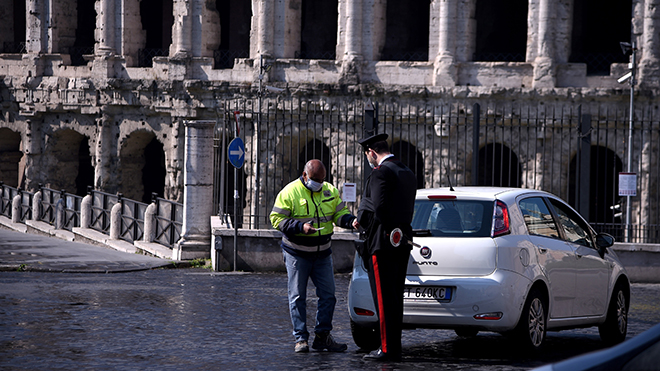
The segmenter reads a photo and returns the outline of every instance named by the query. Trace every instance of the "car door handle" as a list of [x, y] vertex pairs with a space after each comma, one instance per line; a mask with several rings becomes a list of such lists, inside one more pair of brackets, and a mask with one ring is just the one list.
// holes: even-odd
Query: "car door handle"
[[547, 248], [543, 247], [544, 246], [539, 246], [539, 249], [540, 253], [545, 254], [547, 252]]

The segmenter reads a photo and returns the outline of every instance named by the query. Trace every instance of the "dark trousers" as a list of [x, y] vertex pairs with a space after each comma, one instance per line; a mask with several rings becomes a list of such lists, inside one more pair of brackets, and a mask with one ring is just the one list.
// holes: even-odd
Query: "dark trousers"
[[410, 252], [408, 248], [401, 246], [397, 248], [378, 251], [367, 261], [371, 288], [375, 305], [379, 318], [381, 342], [381, 348], [383, 352], [393, 355], [401, 355], [402, 346], [401, 340], [403, 313], [403, 295], [407, 268]]

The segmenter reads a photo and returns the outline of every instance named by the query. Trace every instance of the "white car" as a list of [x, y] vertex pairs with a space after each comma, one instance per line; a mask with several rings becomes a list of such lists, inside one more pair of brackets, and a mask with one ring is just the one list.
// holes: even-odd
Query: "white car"
[[[409, 261], [404, 293], [404, 327], [452, 329], [460, 336], [473, 336], [482, 330], [511, 335], [532, 349], [538, 349], [544, 343], [546, 332], [573, 328], [598, 326], [601, 338], [609, 344], [624, 341], [627, 330], [627, 317], [630, 299], [630, 283], [624, 268], [611, 248], [615, 239], [606, 233], [597, 234], [581, 216], [558, 197], [546, 192], [528, 189], [487, 187], [457, 187], [418, 190], [412, 224], [415, 235], [412, 241], [422, 247], [413, 247]], [[379, 346], [378, 321], [366, 270], [360, 257], [356, 255], [349, 290], [348, 300], [352, 332], [355, 344], [364, 349], [374, 349]]]

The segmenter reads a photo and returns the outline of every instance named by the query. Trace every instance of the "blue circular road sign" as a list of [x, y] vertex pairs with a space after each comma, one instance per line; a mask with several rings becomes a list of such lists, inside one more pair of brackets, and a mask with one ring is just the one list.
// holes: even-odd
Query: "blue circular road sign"
[[244, 144], [241, 138], [234, 138], [230, 143], [228, 147], [228, 158], [231, 164], [236, 168], [240, 168], [243, 166], [245, 158], [245, 149]]

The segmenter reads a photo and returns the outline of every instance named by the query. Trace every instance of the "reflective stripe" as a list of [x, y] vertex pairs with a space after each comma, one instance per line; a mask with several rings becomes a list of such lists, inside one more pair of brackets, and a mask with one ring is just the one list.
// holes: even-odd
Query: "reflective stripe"
[[308, 218], [300, 217], [302, 218], [295, 217], [291, 218], [304, 223], [314, 223], [318, 221], [320, 221], [320, 223], [325, 223], [330, 222], [333, 220], [333, 216], [325, 216], [318, 218], [314, 217]]
[[271, 212], [287, 216], [287, 217], [291, 215], [291, 211], [286, 209], [284, 209], [274, 206]]
[[341, 202], [337, 205], [336, 210], [335, 212], [339, 212], [340, 211], [345, 207], [345, 203], [343, 201]]
[[309, 246], [301, 245], [293, 243], [285, 236], [283, 236], [282, 241], [287, 245], [297, 250], [308, 252], [312, 252], [321, 251], [327, 250], [331, 246], [331, 242], [328, 242], [322, 245], [318, 246]]

